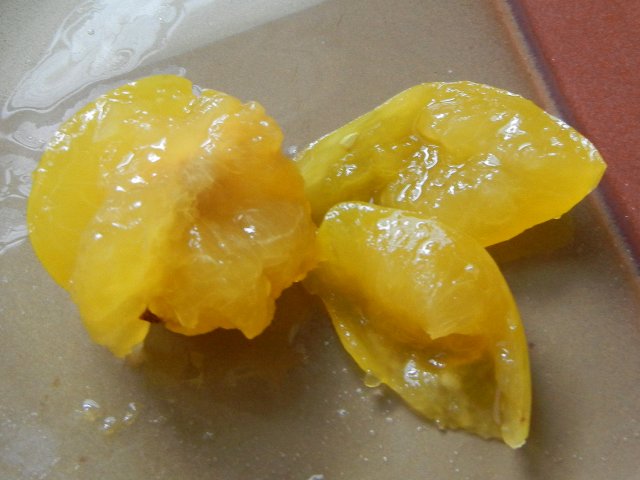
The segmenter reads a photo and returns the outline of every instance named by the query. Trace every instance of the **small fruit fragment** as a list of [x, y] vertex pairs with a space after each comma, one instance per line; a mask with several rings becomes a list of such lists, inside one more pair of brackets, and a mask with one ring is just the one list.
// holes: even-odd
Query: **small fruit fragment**
[[189, 80], [173, 76], [154, 76], [117, 88], [92, 102], [62, 125], [47, 149], [36, 172], [28, 207], [30, 238], [37, 255], [54, 279], [70, 292], [93, 339], [122, 357], [145, 338], [151, 321], [162, 321], [170, 329], [192, 336], [219, 328], [238, 328], [250, 339], [260, 333], [272, 319], [275, 300], [284, 288], [303, 277], [315, 262], [315, 232], [300, 176], [294, 164], [281, 153], [282, 134], [279, 128], [258, 103], [244, 104], [234, 97], [207, 89], [196, 95]]
[[406, 212], [358, 202], [338, 204], [328, 212], [318, 231], [320, 263], [304, 284], [323, 299], [344, 347], [363, 370], [400, 394], [412, 407], [444, 428], [461, 428], [485, 437], [501, 438], [512, 447], [522, 446], [528, 434], [531, 396], [527, 343], [515, 303], [502, 275], [488, 253], [471, 237], [456, 232], [437, 221]]
[[420, 84], [399, 94], [375, 109], [313, 143], [296, 158], [304, 178], [314, 217], [319, 222], [327, 210], [339, 202], [357, 200], [424, 213], [476, 238], [485, 246], [504, 241], [541, 222], [559, 217], [575, 205], [597, 185], [605, 169], [605, 164], [593, 145], [575, 130], [522, 97], [490, 86], [468, 82]]

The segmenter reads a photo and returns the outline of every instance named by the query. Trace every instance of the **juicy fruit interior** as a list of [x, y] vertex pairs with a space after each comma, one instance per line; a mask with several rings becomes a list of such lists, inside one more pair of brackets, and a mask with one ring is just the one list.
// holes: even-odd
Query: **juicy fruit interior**
[[272, 319], [275, 300], [283, 289], [303, 277], [314, 264], [314, 228], [303, 190], [303, 182], [294, 164], [281, 154], [282, 133], [258, 103], [244, 104], [232, 96], [206, 89], [196, 96], [188, 80], [173, 76], [154, 76], [126, 85], [98, 98], [63, 124], [44, 155], [36, 173], [28, 208], [31, 243], [43, 264], [60, 285], [69, 290], [95, 342], [108, 346], [116, 355], [125, 355], [146, 336], [150, 321], [163, 321], [168, 328], [186, 334], [199, 334], [218, 328], [237, 328], [250, 338], [260, 333]]
[[[151, 322], [161, 322], [171, 330], [192, 336], [218, 328], [237, 328], [250, 338], [260, 334], [273, 318], [275, 298], [322, 260], [304, 284], [323, 299], [343, 344], [361, 368], [400, 394], [412, 407], [444, 428], [462, 428], [485, 437], [498, 437], [514, 448], [523, 444], [528, 434], [531, 392], [527, 345], [517, 309], [503, 277], [483, 247], [504, 241], [530, 227], [563, 214], [595, 187], [606, 167], [595, 148], [577, 132], [521, 97], [484, 85], [467, 82], [420, 84], [309, 146], [293, 163], [281, 154], [282, 133], [258, 103], [244, 104], [229, 95], [205, 89], [196, 95], [189, 80], [173, 76], [155, 76], [123, 86], [97, 99], [64, 123], [48, 147], [35, 174], [28, 209], [29, 234], [36, 253], [56, 281], [70, 292], [93, 339], [122, 357], [145, 338]], [[319, 223], [318, 249], [311, 213]]]
[[489, 86], [466, 82], [421, 84], [404, 91], [370, 112], [320, 139], [299, 155], [297, 161], [306, 183], [306, 193], [312, 205], [314, 218], [319, 222], [327, 210], [339, 202], [357, 200], [419, 212], [434, 217], [478, 239], [485, 246], [504, 241], [541, 222], [561, 216], [596, 186], [604, 171], [605, 164], [592, 144], [573, 129], [524, 98]]
[[409, 213], [362, 203], [352, 202], [337, 205], [328, 212], [318, 232], [320, 263], [305, 282], [308, 288], [322, 297], [344, 346], [361, 368], [395, 390], [417, 411], [434, 420], [443, 428], [462, 428], [485, 437], [500, 437], [513, 448], [522, 445], [527, 437], [530, 411], [530, 377], [526, 340], [515, 304], [503, 277], [487, 252], [472, 238], [454, 231], [435, 220], [413, 216]]

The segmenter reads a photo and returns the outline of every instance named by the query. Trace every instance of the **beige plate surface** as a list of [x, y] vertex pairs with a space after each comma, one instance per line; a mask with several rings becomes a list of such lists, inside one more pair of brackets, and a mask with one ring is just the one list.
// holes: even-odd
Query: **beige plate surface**
[[518, 451], [459, 432], [443, 432], [411, 413], [396, 397], [383, 389], [363, 387], [361, 374], [342, 350], [318, 302], [294, 290], [283, 300], [277, 327], [264, 339], [250, 344], [227, 332], [187, 340], [154, 329], [146, 347], [149, 360], [139, 367], [125, 364], [90, 342], [66, 293], [54, 284], [37, 261], [26, 238], [24, 214], [31, 172], [56, 125], [90, 98], [130, 79], [157, 72], [184, 74], [198, 84], [262, 102], [284, 128], [287, 147], [302, 146], [414, 83], [464, 79], [493, 84], [545, 102], [545, 96], [509, 31], [509, 23], [491, 1], [389, 0], [140, 0], [3, 0], [0, 4], [1, 125], [0, 156], [0, 478], [15, 479], [321, 479], [640, 479], [640, 303], [636, 276], [619, 247], [617, 237], [593, 195], [566, 218], [535, 233], [528, 256], [507, 260], [510, 252], [497, 252], [521, 310], [531, 345], [534, 398], [532, 432], [528, 444]]

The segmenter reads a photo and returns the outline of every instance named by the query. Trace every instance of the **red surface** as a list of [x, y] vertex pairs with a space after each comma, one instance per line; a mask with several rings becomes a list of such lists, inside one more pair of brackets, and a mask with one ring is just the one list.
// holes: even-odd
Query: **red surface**
[[640, 0], [513, 0], [512, 5], [539, 58], [542, 68], [568, 121], [594, 142], [609, 166], [601, 185], [606, 200], [631, 248], [636, 260], [640, 260]]

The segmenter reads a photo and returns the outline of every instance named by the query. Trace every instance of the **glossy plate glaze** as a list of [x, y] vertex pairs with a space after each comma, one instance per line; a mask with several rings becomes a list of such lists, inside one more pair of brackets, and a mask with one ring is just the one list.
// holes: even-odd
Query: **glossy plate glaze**
[[199, 85], [225, 91], [245, 100], [259, 100], [284, 128], [289, 153], [412, 85], [428, 81], [469, 80], [491, 84], [528, 96], [555, 113], [558, 92], [548, 83], [515, 2], [415, 1], [265, 0], [223, 1], [11, 0], [0, 3], [0, 62], [2, 66], [0, 152], [0, 478], [108, 478], [315, 479], [630, 479], [640, 477], [640, 297], [636, 269], [599, 193], [590, 196], [563, 219], [547, 223], [492, 251], [501, 265], [519, 305], [530, 344], [534, 394], [531, 437], [519, 451], [460, 432], [443, 432], [414, 414], [386, 388], [364, 386], [361, 372], [343, 351], [319, 301], [294, 288], [282, 298], [276, 323], [253, 343], [230, 331], [188, 339], [153, 328], [142, 358], [124, 363], [91, 343], [68, 296], [43, 270], [29, 246], [24, 217], [31, 173], [56, 126], [89, 99], [120, 84], [151, 73], [182, 73]]

